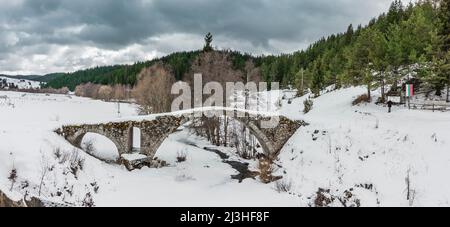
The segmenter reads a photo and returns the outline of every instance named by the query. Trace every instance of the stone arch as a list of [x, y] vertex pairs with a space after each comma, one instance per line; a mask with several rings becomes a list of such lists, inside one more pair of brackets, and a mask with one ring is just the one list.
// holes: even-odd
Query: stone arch
[[273, 145], [263, 131], [258, 128], [253, 122], [240, 119], [241, 118], [232, 118], [234, 119], [242, 124], [247, 128], [248, 128], [253, 136], [257, 139], [259, 143], [262, 147], [265, 155], [268, 157], [273, 157], [276, 153], [275, 149]]
[[100, 135], [105, 137], [111, 141], [116, 147], [119, 154], [119, 156], [125, 153], [128, 153], [125, 146], [115, 138], [111, 136], [110, 136], [102, 130], [98, 130], [98, 129], [93, 128], [91, 129], [81, 129], [77, 131], [71, 136], [67, 139], [72, 145], [80, 149], [82, 149], [82, 141], [86, 134], [91, 133]]
[[[277, 151], [276, 150], [273, 143], [270, 140], [260, 128], [248, 118], [244, 118], [231, 116], [228, 116], [229, 117], [234, 120], [235, 120], [240, 123], [249, 130], [252, 135], [256, 138], [263, 149], [264, 154], [268, 157], [272, 157], [276, 156]], [[157, 141], [157, 147], [154, 152], [152, 156], [154, 156], [161, 145], [167, 138], [170, 134], [174, 133], [179, 127], [193, 120], [194, 117], [186, 117], [182, 116], [179, 124], [177, 128], [168, 134], [163, 138]], [[227, 116], [226, 114], [221, 115], [223, 116]]]

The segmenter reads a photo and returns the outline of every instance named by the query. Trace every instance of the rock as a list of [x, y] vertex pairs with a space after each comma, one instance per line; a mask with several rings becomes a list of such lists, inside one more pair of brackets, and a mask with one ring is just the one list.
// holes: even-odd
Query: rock
[[0, 207], [44, 207], [44, 205], [42, 201], [40, 199], [33, 197], [31, 199], [27, 200], [23, 200], [23, 199], [19, 201], [15, 201], [7, 197], [7, 195], [1, 191], [0, 192]]
[[0, 192], [0, 207], [25, 207], [25, 203], [24, 205], [23, 201], [14, 201], [10, 199], [1, 191]]

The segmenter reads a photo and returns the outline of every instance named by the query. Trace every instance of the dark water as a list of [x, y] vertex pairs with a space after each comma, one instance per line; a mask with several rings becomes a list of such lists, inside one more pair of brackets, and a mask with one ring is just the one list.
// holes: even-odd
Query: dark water
[[204, 149], [208, 151], [216, 153], [222, 159], [224, 163], [228, 164], [234, 169], [239, 172], [239, 174], [230, 176], [233, 180], [234, 179], [238, 180], [240, 184], [243, 180], [248, 178], [255, 179], [255, 178], [257, 174], [254, 172], [249, 170], [249, 163], [245, 163], [236, 161], [232, 161], [228, 160], [229, 156], [225, 153], [219, 150], [218, 149], [205, 147]]

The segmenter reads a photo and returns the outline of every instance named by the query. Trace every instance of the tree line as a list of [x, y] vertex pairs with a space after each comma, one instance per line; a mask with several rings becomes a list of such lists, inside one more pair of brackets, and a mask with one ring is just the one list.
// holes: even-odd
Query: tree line
[[[50, 80], [43, 86], [57, 88], [67, 87], [74, 92], [75, 87], [82, 84], [91, 83], [105, 85], [115, 85], [119, 84], [124, 85], [135, 86], [139, 80], [139, 75], [143, 69], [162, 63], [170, 67], [176, 80], [182, 80], [191, 67], [195, 60], [204, 50], [199, 50], [195, 51], [190, 51], [173, 53], [164, 57], [144, 62], [140, 62], [130, 65], [100, 66], [71, 73], [61, 73]], [[237, 51], [226, 50], [222, 51], [230, 54], [233, 64], [233, 68], [244, 70], [246, 61], [250, 59], [257, 59], [246, 53], [241, 53]]]

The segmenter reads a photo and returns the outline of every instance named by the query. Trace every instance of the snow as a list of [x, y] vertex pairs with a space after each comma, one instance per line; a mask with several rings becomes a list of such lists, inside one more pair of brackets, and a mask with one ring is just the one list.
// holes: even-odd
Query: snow
[[[307, 114], [303, 114], [303, 101], [310, 96], [295, 98], [295, 91], [282, 90], [283, 99], [272, 98], [267, 103], [283, 115], [295, 120], [304, 120], [310, 124], [298, 130], [285, 146], [276, 162], [279, 167], [275, 175], [283, 175], [282, 181], [292, 185], [289, 193], [277, 192], [275, 183], [263, 184], [257, 180], [246, 179], [241, 183], [229, 177], [238, 173], [231, 166], [223, 162], [218, 155], [202, 148], [207, 147], [219, 149], [229, 155], [231, 160], [248, 162], [251, 170], [256, 170], [256, 160], [242, 160], [231, 148], [215, 147], [202, 138], [197, 137], [183, 127], [164, 141], [156, 155], [161, 160], [167, 161], [170, 166], [158, 169], [145, 168], [129, 172], [122, 166], [105, 163], [73, 147], [64, 139], [53, 133], [54, 129], [66, 124], [93, 122], [120, 121], [130, 119], [150, 119], [159, 115], [137, 116], [136, 105], [121, 104], [121, 118], [117, 113], [117, 104], [64, 95], [31, 94], [0, 91], [0, 96], [8, 96], [8, 103], [0, 101], [0, 190], [15, 198], [20, 198], [27, 190], [30, 195], [37, 195], [43, 166], [53, 167], [46, 176], [41, 196], [49, 201], [81, 206], [87, 193], [91, 193], [96, 206], [312, 206], [318, 188], [328, 189], [333, 196], [340, 197], [349, 190], [362, 206], [450, 206], [450, 182], [446, 180], [450, 167], [450, 112], [435, 112], [423, 110], [409, 110], [404, 106], [394, 106], [391, 114], [387, 113], [387, 107], [376, 105], [372, 103], [352, 107], [351, 102], [358, 96], [366, 92], [366, 87], [353, 87], [332, 91], [331, 86], [328, 91], [324, 91], [320, 97], [313, 99], [313, 109]], [[95, 154], [104, 157], [114, 158], [118, 155], [112, 142], [98, 135], [92, 134], [85, 137], [86, 141], [94, 139]], [[11, 182], [7, 179], [12, 168], [16, 168], [19, 177], [11, 192]], [[178, 163], [177, 157], [181, 152], [187, 155], [187, 161]], [[81, 158], [82, 168], [74, 173], [73, 168]], [[409, 180], [410, 197], [407, 201], [407, 179]], [[340, 202], [336, 200], [330, 205], [341, 206]], [[378, 90], [373, 92], [376, 97], [380, 94]], [[23, 188], [24, 182], [30, 186]]]
[[[358, 191], [362, 206], [449, 206], [449, 200], [450, 182], [446, 181], [446, 174], [449, 170], [450, 158], [449, 148], [450, 136], [450, 112], [436, 112], [416, 110], [409, 110], [403, 106], [393, 107], [393, 112], [388, 115], [386, 107], [369, 104], [358, 106], [351, 106], [351, 101], [367, 90], [363, 87], [358, 87], [339, 90], [325, 94], [318, 98], [314, 99], [314, 106], [312, 111], [305, 115], [297, 110], [304, 97], [296, 99], [292, 105], [285, 104], [282, 112], [291, 117], [306, 120], [310, 125], [300, 130], [296, 134], [284, 148], [279, 159], [286, 172], [285, 179], [291, 179], [295, 193], [306, 195], [310, 195], [320, 187], [330, 189], [338, 195], [349, 189], [357, 189], [356, 185], [365, 184], [372, 184], [374, 189]], [[412, 200], [407, 200], [407, 187], [405, 181], [409, 173]], [[311, 203], [305, 199], [301, 204], [306, 205]], [[378, 90], [375, 95], [380, 95]]]
[[8, 84], [13, 83], [13, 84], [18, 86], [19, 89], [29, 89], [34, 88], [32, 89], [39, 88], [40, 88], [40, 82], [28, 80], [17, 79], [6, 77], [4, 77], [0, 76], [0, 80], [6, 80], [6, 81]]
[[[75, 148], [62, 138], [53, 132], [55, 128], [75, 122], [99, 122], [111, 119], [118, 121], [125, 119], [139, 119], [135, 105], [122, 104], [121, 109], [122, 118], [117, 117], [117, 104], [66, 95], [57, 95], [31, 94], [0, 91], [0, 96], [7, 96], [14, 106], [0, 104], [0, 190], [18, 200], [26, 191], [31, 196], [38, 196], [40, 181], [45, 166], [52, 170], [45, 175], [43, 188], [40, 197], [52, 202], [81, 206], [87, 193], [91, 193], [96, 206], [297, 206], [299, 202], [287, 194], [280, 194], [273, 190], [273, 184], [269, 185], [263, 184], [256, 180], [247, 179], [241, 184], [230, 178], [237, 172], [221, 160], [217, 154], [201, 149], [203, 146], [213, 147], [203, 139], [191, 135], [189, 131], [183, 130], [170, 136], [161, 146], [157, 153], [158, 159], [167, 161], [170, 166], [159, 169], [144, 168], [130, 172], [123, 166], [105, 163]], [[85, 140], [95, 138], [98, 152], [108, 152], [107, 140], [99, 136], [88, 135]], [[11, 182], [7, 179], [12, 168], [16, 168], [19, 176], [13, 190], [10, 191]], [[179, 152], [187, 152], [187, 162], [177, 163], [176, 158]], [[72, 169], [79, 162], [71, 160], [82, 160], [82, 168], [74, 174]], [[196, 144], [199, 148], [186, 144]], [[236, 155], [225, 149], [231, 155]]]
[[147, 156], [137, 153], [133, 153], [129, 154], [124, 154], [120, 156], [126, 160], [130, 161], [139, 160], [147, 158]]
[[[92, 133], [88, 133], [83, 137], [82, 142], [82, 146], [83, 150], [88, 151], [90, 150], [90, 154], [95, 157], [102, 159], [100, 160], [111, 161], [115, 161], [119, 159], [119, 155], [118, 150], [115, 144], [110, 140], [104, 136], [98, 134]], [[89, 149], [88, 145], [92, 146]]]

